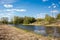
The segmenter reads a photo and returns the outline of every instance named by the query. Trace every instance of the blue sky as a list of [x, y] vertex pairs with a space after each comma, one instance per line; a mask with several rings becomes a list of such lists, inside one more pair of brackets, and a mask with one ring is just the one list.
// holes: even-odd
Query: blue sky
[[59, 12], [60, 14], [60, 0], [0, 0], [0, 17], [6, 17], [10, 18], [14, 16], [22, 16], [20, 17], [28, 16], [38, 18], [44, 18], [44, 17], [46, 14], [51, 15], [52, 15], [53, 12], [54, 14], [54, 16], [58, 14]]

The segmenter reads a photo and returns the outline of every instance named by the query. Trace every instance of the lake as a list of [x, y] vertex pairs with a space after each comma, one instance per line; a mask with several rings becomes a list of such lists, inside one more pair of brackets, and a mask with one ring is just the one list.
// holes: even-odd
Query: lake
[[60, 37], [60, 27], [53, 27], [55, 26], [49, 27], [41, 26], [29, 25], [12, 25], [18, 28], [25, 29], [23, 30], [31, 31], [37, 34], [38, 34], [45, 36], [49, 36], [47, 35], [51, 36]]

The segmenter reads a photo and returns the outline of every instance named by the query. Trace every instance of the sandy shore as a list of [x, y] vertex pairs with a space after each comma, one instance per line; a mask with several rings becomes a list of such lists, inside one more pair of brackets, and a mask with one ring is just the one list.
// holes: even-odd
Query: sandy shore
[[0, 25], [0, 40], [60, 40], [60, 39], [59, 39], [52, 37], [46, 37], [39, 35], [37, 35], [33, 33], [24, 31], [24, 30], [13, 27], [9, 25]]

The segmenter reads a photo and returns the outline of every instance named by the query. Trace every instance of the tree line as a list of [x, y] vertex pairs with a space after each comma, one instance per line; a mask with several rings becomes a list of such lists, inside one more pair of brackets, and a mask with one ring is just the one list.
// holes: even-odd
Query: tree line
[[0, 23], [5, 24], [30, 24], [35, 22], [39, 22], [43, 21], [51, 23], [57, 20], [60, 20], [60, 14], [58, 14], [55, 18], [47, 14], [46, 13], [45, 18], [40, 18], [28, 17], [27, 16], [23, 17], [15, 16], [9, 21], [10, 20], [6, 17], [4, 17], [0, 18]]

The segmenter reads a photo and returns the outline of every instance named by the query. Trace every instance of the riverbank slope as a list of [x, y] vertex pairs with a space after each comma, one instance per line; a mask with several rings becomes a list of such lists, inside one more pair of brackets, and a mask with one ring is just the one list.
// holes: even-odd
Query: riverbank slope
[[46, 37], [39, 35], [29, 32], [27, 32], [21, 29], [15, 28], [17, 27], [13, 27], [10, 25], [0, 25], [0, 40], [56, 40], [54, 39], [59, 40], [60, 40], [60, 39], [59, 39], [52, 37]]

